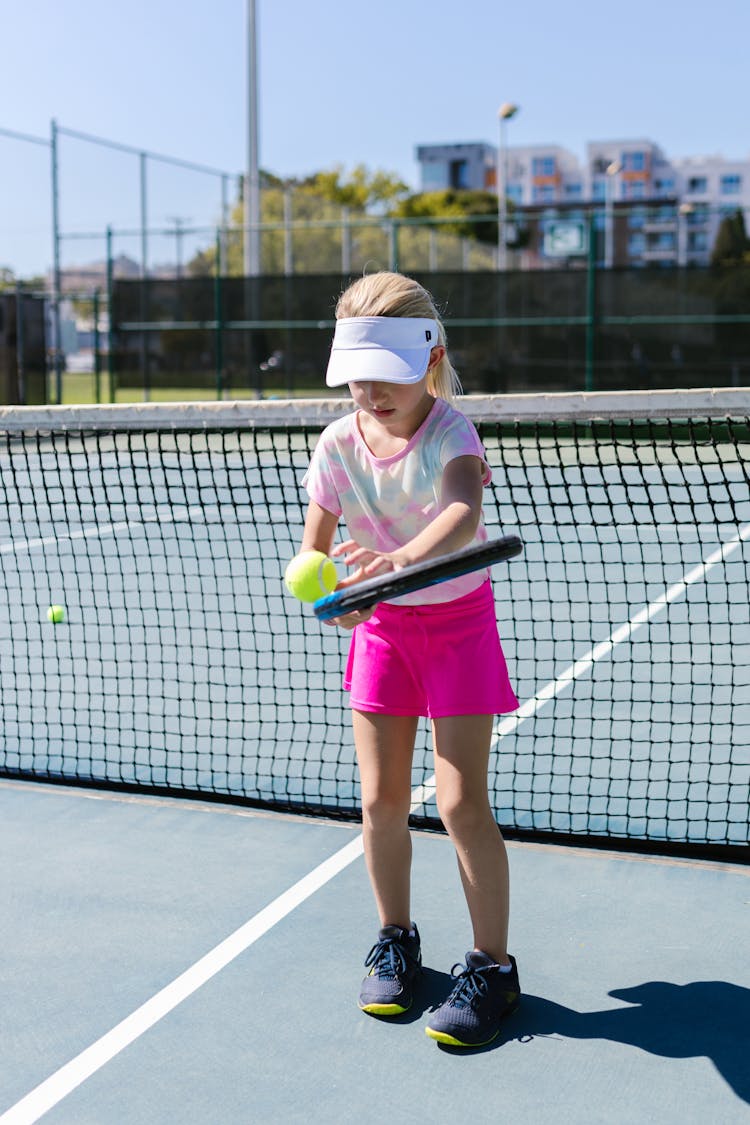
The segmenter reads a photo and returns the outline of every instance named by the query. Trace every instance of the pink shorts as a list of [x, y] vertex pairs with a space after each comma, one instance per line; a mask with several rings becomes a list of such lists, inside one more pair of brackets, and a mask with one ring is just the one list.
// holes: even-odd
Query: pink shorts
[[350, 706], [359, 711], [437, 718], [460, 715], [513, 713], [520, 705], [510, 683], [497, 628], [491, 582], [487, 581], [470, 594], [446, 603], [417, 606], [379, 605], [371, 618], [353, 630], [343, 688], [351, 693]]

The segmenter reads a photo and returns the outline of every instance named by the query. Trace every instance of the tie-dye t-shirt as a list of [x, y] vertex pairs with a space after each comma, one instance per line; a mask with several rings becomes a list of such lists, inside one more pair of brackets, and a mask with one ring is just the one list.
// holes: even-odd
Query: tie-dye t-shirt
[[[490, 482], [491, 473], [481, 441], [472, 423], [445, 400], [437, 397], [427, 417], [403, 450], [387, 458], [376, 458], [366, 444], [359, 430], [356, 411], [333, 422], [321, 434], [303, 482], [310, 498], [326, 510], [344, 519], [350, 536], [363, 546], [379, 552], [391, 552], [411, 540], [439, 514], [442, 471], [448, 462], [457, 457], [471, 454], [482, 460], [484, 486]], [[484, 569], [393, 600], [395, 604], [435, 604], [453, 600], [477, 589], [487, 579], [488, 571]], [[481, 520], [473, 544], [487, 541], [486, 530]]]

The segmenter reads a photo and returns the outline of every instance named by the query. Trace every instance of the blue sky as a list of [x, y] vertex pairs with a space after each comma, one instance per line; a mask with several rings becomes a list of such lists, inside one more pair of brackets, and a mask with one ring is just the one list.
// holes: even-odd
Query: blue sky
[[[565, 6], [560, 0], [432, 2], [389, 0], [364, 5], [351, 0], [257, 0], [259, 61], [261, 166], [279, 175], [302, 175], [339, 164], [350, 170], [356, 163], [395, 172], [417, 189], [417, 143], [497, 140], [497, 106], [507, 100], [522, 106], [508, 129], [509, 144], [558, 143], [582, 156], [587, 139], [648, 137], [673, 156], [713, 153], [746, 160], [750, 155], [747, 48], [750, 37], [749, 0], [717, 0], [700, 10], [675, 0], [633, 0], [618, 6], [583, 0]], [[2, 0], [3, 62], [0, 128], [46, 137], [53, 117], [63, 126], [239, 174], [246, 161], [246, 0], [132, 0], [126, 5], [79, 0]], [[60, 153], [61, 221], [66, 233], [136, 228], [138, 223], [138, 160], [63, 137]], [[23, 274], [45, 270], [52, 259], [48, 151], [0, 136], [0, 264]], [[219, 179], [153, 165], [150, 175], [150, 223], [170, 226], [177, 217], [192, 225], [215, 223], [219, 212]], [[65, 240], [62, 265], [104, 257], [103, 239]], [[152, 261], [173, 258], [174, 239], [153, 239]], [[117, 238], [114, 249], [138, 258], [138, 240], [135, 235]]]

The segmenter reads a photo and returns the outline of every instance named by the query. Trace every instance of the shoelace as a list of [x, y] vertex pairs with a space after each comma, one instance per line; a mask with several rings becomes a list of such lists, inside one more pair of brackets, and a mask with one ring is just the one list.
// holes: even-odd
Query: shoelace
[[383, 979], [396, 979], [400, 973], [407, 972], [407, 959], [402, 947], [393, 937], [381, 939], [372, 947], [365, 960], [365, 967], [374, 966], [374, 974]]
[[459, 1008], [470, 1006], [476, 998], [487, 994], [488, 986], [485, 974], [486, 970], [465, 966], [459, 962], [452, 966], [451, 974], [458, 981], [447, 999], [446, 1003]]

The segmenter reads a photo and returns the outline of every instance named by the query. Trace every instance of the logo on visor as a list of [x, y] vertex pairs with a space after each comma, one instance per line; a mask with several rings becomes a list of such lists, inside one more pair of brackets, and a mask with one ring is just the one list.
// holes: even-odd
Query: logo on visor
[[431, 330], [425, 330], [426, 341], [427, 340], [431, 340]]

